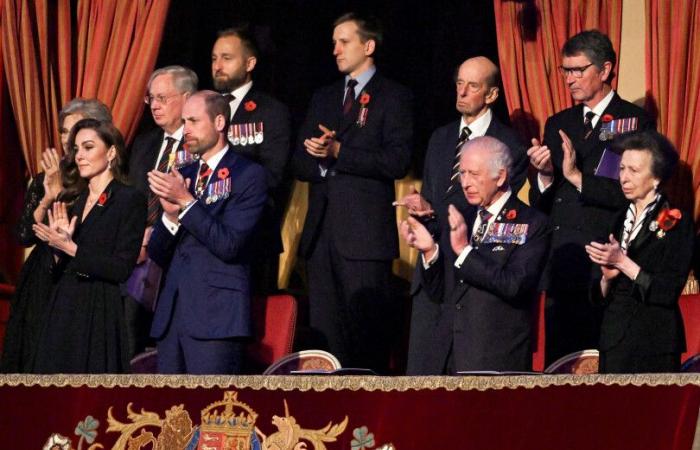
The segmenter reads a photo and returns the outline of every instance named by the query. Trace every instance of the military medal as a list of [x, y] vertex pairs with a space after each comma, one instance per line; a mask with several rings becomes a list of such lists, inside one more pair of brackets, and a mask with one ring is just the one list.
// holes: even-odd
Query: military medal
[[235, 146], [239, 145], [240, 141], [240, 132], [239, 125], [237, 124], [232, 124], [230, 128], [231, 128], [232, 139], [231, 140], [233, 145]]
[[252, 146], [255, 142], [254, 129], [254, 125], [253, 123], [250, 123], [246, 124], [248, 140], [247, 143]]
[[614, 119], [609, 115], [607, 114], [602, 117], [603, 122], [599, 136], [600, 141], [612, 140], [617, 135], [637, 130], [638, 121], [637, 117], [622, 118], [618, 119]]
[[[255, 124], [255, 143], [258, 144], [262, 143], [264, 138], [263, 137], [263, 122], [259, 122]], [[259, 127], [258, 129], [258, 125], [259, 123]]]
[[239, 144], [243, 146], [247, 145], [248, 141], [247, 136], [247, 124], [239, 124], [240, 130], [240, 137]]

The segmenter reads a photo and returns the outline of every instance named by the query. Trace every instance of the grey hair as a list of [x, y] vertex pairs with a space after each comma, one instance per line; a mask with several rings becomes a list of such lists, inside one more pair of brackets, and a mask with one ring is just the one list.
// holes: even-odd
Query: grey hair
[[467, 141], [462, 145], [461, 150], [462, 158], [469, 150], [478, 149], [486, 151], [489, 155], [488, 164], [491, 170], [491, 175], [496, 179], [499, 175], [500, 170], [505, 170], [508, 177], [511, 171], [513, 162], [510, 149], [507, 145], [494, 137], [486, 136], [482, 136]]
[[89, 118], [98, 120], [102, 122], [112, 122], [112, 116], [108, 107], [100, 101], [96, 99], [75, 98], [67, 103], [59, 113], [58, 122], [61, 127], [66, 117], [73, 114], [78, 114], [84, 118]]
[[179, 93], [189, 93], [191, 94], [197, 91], [198, 83], [198, 77], [194, 71], [186, 67], [178, 65], [173, 65], [156, 69], [151, 75], [148, 81], [147, 88], [150, 91], [151, 84], [155, 78], [161, 75], [170, 74], [173, 80], [173, 84]]

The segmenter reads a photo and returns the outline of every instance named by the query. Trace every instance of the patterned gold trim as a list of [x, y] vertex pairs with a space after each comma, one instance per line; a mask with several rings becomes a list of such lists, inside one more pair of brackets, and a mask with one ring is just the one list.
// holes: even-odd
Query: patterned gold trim
[[357, 390], [390, 392], [395, 391], [444, 389], [449, 391], [462, 390], [490, 390], [524, 388], [528, 389], [555, 386], [603, 385], [636, 386], [680, 386], [693, 385], [700, 386], [700, 374], [652, 374], [630, 375], [550, 375], [528, 376], [414, 377], [346, 376], [205, 376], [171, 375], [31, 375], [9, 374], [0, 376], [0, 386], [78, 387], [82, 386], [111, 388], [120, 387], [163, 387], [192, 389], [197, 388], [227, 388], [234, 385], [237, 389], [299, 391], [322, 391]]

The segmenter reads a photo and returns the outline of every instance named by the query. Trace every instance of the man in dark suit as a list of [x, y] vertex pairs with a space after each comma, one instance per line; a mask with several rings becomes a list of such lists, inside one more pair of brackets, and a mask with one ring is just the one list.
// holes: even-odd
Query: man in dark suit
[[408, 244], [421, 252], [419, 281], [433, 301], [441, 305], [440, 315], [429, 341], [429, 354], [425, 356], [424, 373], [453, 373], [460, 371], [491, 370], [501, 371], [531, 370], [531, 348], [530, 344], [532, 304], [547, 253], [549, 236], [546, 216], [520, 201], [509, 186], [508, 177], [513, 160], [507, 146], [495, 138], [484, 136], [466, 142], [462, 145], [459, 166], [461, 193], [472, 207], [464, 217], [452, 203], [448, 208], [448, 237], [437, 244], [427, 228], [412, 216], [400, 224], [401, 235]]
[[394, 180], [404, 177], [410, 164], [412, 131], [411, 94], [407, 89], [381, 76], [374, 67], [374, 53], [381, 40], [381, 31], [376, 20], [349, 13], [336, 20], [333, 35], [334, 53], [339, 71], [345, 75], [344, 79], [317, 91], [313, 96], [306, 119], [301, 129], [293, 163], [297, 178], [310, 183], [308, 210], [299, 248], [300, 255], [307, 260], [311, 327], [322, 336], [331, 352], [336, 355], [344, 366], [367, 367], [380, 372], [386, 371], [388, 362], [388, 330], [395, 319], [391, 314], [389, 285], [392, 259], [398, 256], [398, 239], [395, 226], [396, 217], [390, 203], [395, 199]]
[[286, 170], [290, 155], [291, 118], [287, 107], [276, 99], [254, 87], [252, 73], [257, 63], [258, 51], [254, 38], [248, 27], [242, 26], [221, 30], [212, 50], [212, 76], [215, 89], [225, 95], [231, 108], [231, 121], [228, 133], [229, 142], [233, 144], [234, 151], [267, 168], [268, 202], [254, 239], [260, 244], [255, 253], [256, 260], [252, 268], [252, 278], [255, 294], [267, 294], [277, 290], [277, 275], [279, 255], [283, 250], [280, 228], [289, 193], [289, 185]]
[[[516, 195], [524, 183], [529, 162], [525, 148], [515, 131], [500, 122], [493, 114], [491, 107], [499, 96], [498, 80], [499, 72], [497, 66], [487, 58], [481, 56], [468, 59], [462, 63], [456, 75], [456, 108], [462, 118], [437, 129], [431, 137], [425, 159], [422, 192], [410, 194], [395, 204], [407, 207], [410, 214], [432, 220], [429, 227], [436, 236], [441, 236], [447, 228], [447, 209], [449, 204], [454, 204], [462, 214], [466, 214], [469, 207], [461, 191], [457, 174], [458, 149], [463, 142], [485, 135], [494, 137], [505, 143], [511, 151], [513, 166], [509, 176], [509, 184]], [[430, 340], [439, 317], [440, 305], [431, 301], [425, 290], [421, 289], [418, 274], [413, 279], [411, 292], [413, 301], [407, 372], [413, 375], [423, 374], [423, 365], [430, 350]]]
[[609, 158], [602, 158], [613, 134], [640, 129], [654, 128], [654, 124], [644, 110], [620, 98], [610, 86], [617, 57], [608, 38], [597, 30], [581, 32], [568, 40], [562, 50], [562, 64], [559, 69], [573, 98], [578, 104], [552, 116], [546, 121], [543, 144], [534, 138], [528, 153], [531, 163], [537, 170], [537, 179], [531, 184], [530, 203], [549, 215], [553, 231], [552, 244], [544, 286], [547, 291], [546, 328], [547, 337], [546, 361], [550, 363], [571, 352], [597, 347], [601, 312], [594, 309], [587, 298], [591, 280], [600, 277], [598, 269], [593, 267], [583, 247], [591, 241], [606, 241], [616, 211], [624, 207], [626, 202], [617, 179], [602, 175], [599, 166], [611, 165]]
[[197, 374], [240, 373], [244, 341], [251, 333], [249, 276], [251, 252], [249, 245], [253, 230], [261, 215], [267, 198], [266, 175], [262, 167], [233, 152], [226, 138], [230, 112], [228, 103], [218, 92], [202, 91], [191, 96], [183, 107], [184, 137], [188, 151], [200, 156], [199, 161], [182, 169], [182, 175], [175, 168], [169, 173], [153, 171], [148, 174], [151, 189], [160, 199], [165, 214], [156, 222], [148, 248], [149, 255], [160, 265], [167, 268], [166, 278], [158, 300], [151, 335], [158, 340], [158, 366], [161, 373], [192, 373]]
[[132, 356], [144, 350], [149, 343], [148, 332], [152, 318], [152, 312], [161, 278], [162, 270], [148, 257], [146, 250], [154, 222], [162, 213], [159, 200], [149, 189], [147, 177], [147, 173], [152, 170], [168, 171], [177, 161], [176, 155], [188, 155], [183, 148], [182, 108], [187, 98], [197, 90], [198, 77], [191, 69], [181, 66], [168, 66], [156, 70], [150, 75], [145, 98], [157, 127], [136, 137], [130, 149], [129, 168], [129, 178], [132, 184], [146, 196], [148, 204], [148, 221], [136, 267], [126, 284], [128, 293], [125, 303], [127, 326]]

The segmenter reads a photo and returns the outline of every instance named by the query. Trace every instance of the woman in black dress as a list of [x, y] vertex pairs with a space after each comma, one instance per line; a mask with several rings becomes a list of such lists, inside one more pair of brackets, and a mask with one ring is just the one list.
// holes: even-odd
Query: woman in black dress
[[128, 371], [128, 353], [123, 301], [119, 285], [128, 278], [135, 264], [140, 248], [146, 220], [146, 200], [139, 191], [125, 184], [127, 166], [123, 140], [120, 133], [111, 123], [84, 118], [76, 124], [71, 132], [68, 145], [74, 156], [72, 165], [66, 168], [65, 175], [68, 180], [80, 176], [64, 194], [67, 199], [74, 197], [75, 201], [69, 210], [64, 202], [55, 202], [49, 214], [49, 225], [38, 223], [33, 227], [38, 238], [48, 243], [54, 251], [54, 267], [55, 286], [47, 310], [46, 319], [40, 335], [33, 368], [37, 373], [117, 373]]
[[[41, 164], [43, 171], [33, 179], [26, 193], [23, 212], [18, 225], [19, 242], [26, 247], [35, 246], [22, 268], [11, 306], [0, 367], [0, 372], [24, 373], [30, 371], [46, 305], [50, 296], [52, 285], [51, 271], [52, 255], [48, 246], [36, 238], [32, 229], [35, 223], [45, 222], [48, 210], [64, 188], [61, 173], [61, 167], [68, 163], [67, 158], [61, 161], [58, 150], [50, 148], [43, 153]], [[67, 145], [70, 131], [75, 123], [84, 118], [92, 118], [103, 121], [111, 121], [111, 115], [108, 108], [98, 100], [76, 98], [67, 103], [58, 115], [59, 131], [64, 155], [68, 154]]]
[[591, 242], [586, 248], [591, 260], [601, 266], [603, 276], [599, 284], [592, 286], [593, 298], [604, 305], [600, 342], [600, 373], [678, 372], [680, 365], [680, 355], [685, 349], [684, 326], [678, 303], [678, 299], [686, 282], [692, 258], [694, 231], [692, 215], [672, 207], [660, 189], [672, 174], [678, 159], [677, 152], [666, 138], [652, 130], [623, 136], [614, 146], [623, 153], [620, 165], [620, 182], [624, 195], [630, 202], [629, 207], [620, 213], [607, 243]]

